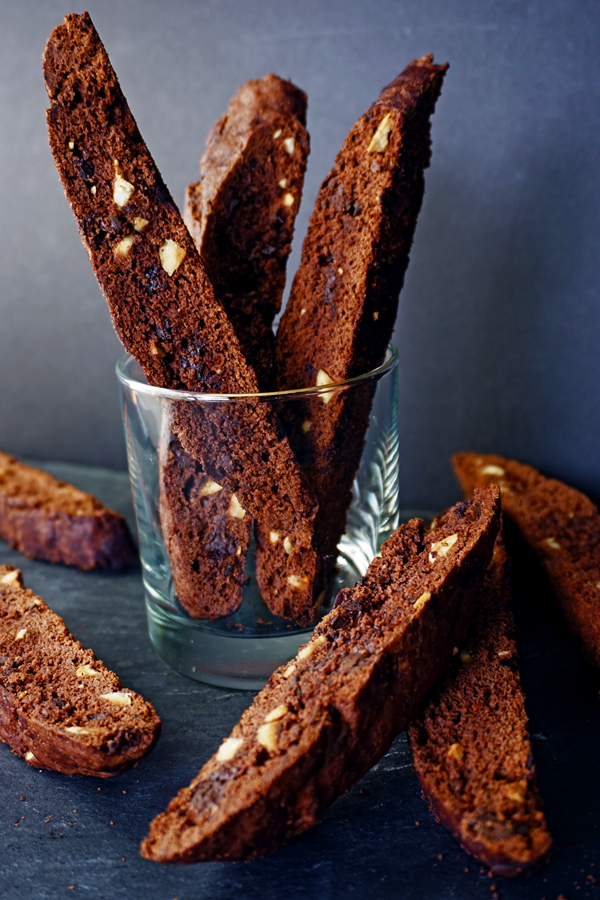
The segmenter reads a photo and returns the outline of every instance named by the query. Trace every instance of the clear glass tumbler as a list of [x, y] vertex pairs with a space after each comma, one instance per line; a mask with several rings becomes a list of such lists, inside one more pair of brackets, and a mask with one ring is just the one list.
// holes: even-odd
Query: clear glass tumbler
[[[383, 366], [343, 383], [279, 393], [248, 395], [218, 395], [169, 390], [148, 385], [139, 365], [129, 353], [122, 357], [117, 366], [121, 395], [128, 459], [138, 530], [149, 634], [157, 653], [170, 667], [193, 679], [225, 687], [260, 689], [275, 668], [292, 658], [315, 626], [301, 627], [270, 612], [261, 595], [255, 575], [256, 542], [251, 538], [243, 574], [243, 600], [236, 612], [215, 619], [193, 618], [179, 602], [173, 583], [173, 575], [161, 521], [161, 438], [183, 404], [198, 405], [226, 423], [227, 418], [242, 414], [244, 404], [267, 403], [282, 422], [294, 422], [316, 408], [320, 416], [336, 407], [332, 399], [343, 393], [347, 411], [359, 410], [366, 432], [361, 454], [355, 439], [356, 469], [352, 483], [345, 531], [337, 544], [334, 584], [320, 605], [319, 616], [328, 612], [341, 588], [352, 587], [399, 523], [398, 486], [398, 437], [397, 350], [390, 345]], [[336, 452], [344, 454], [343, 442]]]

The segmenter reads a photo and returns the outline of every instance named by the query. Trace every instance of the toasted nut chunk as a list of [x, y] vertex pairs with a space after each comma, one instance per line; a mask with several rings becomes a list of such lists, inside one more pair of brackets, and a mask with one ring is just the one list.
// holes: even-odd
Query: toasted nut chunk
[[344, 271], [343, 268], [339, 267], [338, 266], [337, 273], [337, 274], [341, 276], [342, 275]]
[[454, 656], [458, 654], [459, 652], [459, 648], [455, 646], [452, 651], [453, 655]]
[[271, 531], [270, 534], [270, 542], [274, 544], [278, 542], [280, 537], [280, 536], [279, 532], [275, 531]]
[[289, 193], [284, 194], [283, 199], [282, 201], [284, 206], [289, 208], [290, 207], [294, 205], [295, 199], [294, 201], [294, 197], [291, 193], [287, 192]]
[[307, 419], [302, 424], [302, 432], [307, 433], [311, 430], [312, 424], [311, 420]]
[[238, 546], [235, 552], [235, 556], [239, 557], [240, 556], [241, 556], [242, 551], [242, 547], [240, 546]]
[[302, 308], [300, 312], [300, 316], [302, 316], [306, 314], [306, 309], [304, 308]]
[[69, 140], [68, 144], [68, 148], [71, 150], [73, 150], [75, 145], [73, 140]]
[[392, 129], [391, 114], [389, 111], [381, 121], [377, 129], [373, 136], [367, 149], [367, 152], [372, 153], [384, 153], [387, 148], [389, 141], [389, 135]]
[[284, 139], [283, 144], [288, 154], [291, 156], [294, 154], [295, 142], [293, 136], [288, 138]]
[[278, 748], [279, 723], [275, 722], [270, 722], [262, 725], [258, 728], [257, 735], [257, 742], [271, 753], [277, 752]]
[[19, 570], [14, 570], [2, 576], [0, 583], [5, 584], [9, 584], [18, 581], [20, 573]]
[[319, 635], [319, 636], [300, 649], [298, 653], [298, 659], [303, 659], [308, 657], [312, 655], [319, 646], [321, 646], [327, 642], [327, 640], [324, 635]]
[[17, 632], [15, 636], [15, 640], [23, 640], [27, 633], [27, 629], [23, 628]]
[[236, 495], [232, 493], [231, 499], [228, 510], [228, 514], [234, 518], [242, 519], [246, 516], [246, 511], [241, 505], [238, 500]]
[[554, 550], [560, 551], [561, 547], [560, 543], [553, 537], [548, 537], [545, 541], [548, 547]]
[[85, 734], [89, 733], [89, 729], [75, 725], [73, 726], [67, 726], [64, 730], [70, 733], [77, 734]]
[[149, 224], [149, 220], [139, 216], [134, 218], [134, 229], [137, 233], [143, 231], [145, 227]]
[[217, 752], [216, 757], [217, 761], [228, 761], [234, 758], [243, 743], [243, 738], [235, 738], [229, 737], [223, 741]]
[[119, 162], [115, 158], [114, 163], [114, 168], [115, 172], [113, 188], [113, 201], [119, 208], [123, 208], [129, 201], [135, 190], [135, 186], [124, 178], [122, 172]]
[[283, 543], [284, 549], [286, 553], [288, 555], [292, 553], [293, 548], [289, 536], [286, 536]]
[[92, 185], [90, 188], [90, 190], [91, 194], [95, 196], [97, 191], [97, 189], [96, 185]]
[[129, 252], [135, 241], [135, 236], [131, 234], [125, 237], [113, 247], [113, 252], [115, 256], [126, 256]]
[[287, 581], [290, 586], [296, 589], [299, 589], [307, 585], [309, 580], [307, 576], [300, 576], [293, 574], [287, 577]]
[[160, 358], [164, 358], [166, 356], [166, 352], [156, 343], [151, 343], [150, 350], [151, 354]]
[[287, 180], [285, 177], [278, 182], [279, 187], [283, 189], [285, 189], [287, 186]]
[[266, 723], [275, 721], [279, 720], [285, 716], [289, 710], [285, 704], [281, 704], [275, 708], [270, 712], [266, 715], [264, 720]]
[[77, 668], [76, 673], [77, 677], [95, 677], [99, 675], [99, 672], [95, 670], [87, 664], [82, 664]]
[[[326, 385], [335, 384], [334, 380], [323, 369], [319, 369], [317, 374], [316, 385], [318, 388]], [[319, 395], [324, 404], [328, 404], [334, 395], [334, 392], [324, 392]]]
[[497, 657], [502, 658], [509, 657], [511, 655], [511, 651], [505, 650], [501, 650], [497, 652]]
[[116, 705], [123, 706], [130, 706], [132, 701], [131, 700], [131, 696], [124, 692], [118, 691], [116, 692], [110, 692], [105, 694], [101, 694], [99, 698], [104, 699]]
[[18, 696], [18, 699], [23, 699], [26, 695], [27, 697], [27, 690], [23, 690], [25, 691], [20, 691], [17, 696]]
[[489, 475], [501, 477], [505, 475], [505, 470], [498, 466], [491, 464], [486, 466], [481, 469], [481, 475]]
[[457, 742], [449, 746], [447, 753], [447, 756], [457, 762], [461, 762], [463, 760], [465, 753], [465, 748], [461, 743]]
[[472, 657], [470, 653], [466, 650], [464, 650], [460, 652], [460, 659], [464, 664], [468, 664], [472, 662]]
[[524, 779], [510, 784], [509, 784], [506, 790], [506, 796], [510, 799], [521, 804], [524, 801], [527, 790], [527, 783]]
[[284, 670], [283, 675], [284, 678], [288, 678], [293, 674], [296, 669], [296, 665], [292, 663]]
[[374, 311], [372, 315], [374, 321], [377, 321], [379, 317], [379, 313], [378, 311]]
[[32, 751], [28, 751], [25, 755], [25, 760], [27, 761], [31, 761], [36, 758], [35, 757]]
[[282, 133], [282, 129], [279, 129], [274, 132], [273, 137], [276, 140], [280, 137]]
[[159, 254], [161, 265], [168, 275], [172, 276], [182, 263], [186, 256], [186, 250], [171, 239], [167, 239], [159, 249]]
[[429, 555], [429, 562], [433, 564], [438, 557], [445, 557], [458, 539], [458, 534], [452, 534], [441, 540], [441, 541], [432, 543], [431, 547], [431, 551]]
[[198, 497], [204, 497], [214, 495], [222, 490], [222, 486], [217, 483], [211, 479], [208, 479], [203, 482], [198, 492]]
[[428, 591], [424, 591], [415, 602], [414, 607], [415, 611], [421, 609], [431, 598], [431, 593]]

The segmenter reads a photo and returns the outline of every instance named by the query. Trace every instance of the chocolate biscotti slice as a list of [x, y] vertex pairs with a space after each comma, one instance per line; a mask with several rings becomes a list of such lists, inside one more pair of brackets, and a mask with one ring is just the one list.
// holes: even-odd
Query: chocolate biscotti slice
[[250, 858], [267, 853], [317, 822], [326, 806], [346, 791], [386, 752], [397, 733], [407, 726], [425, 696], [443, 672], [455, 644], [462, 640], [492, 552], [500, 517], [499, 490], [493, 487], [477, 492], [473, 501], [459, 504], [440, 519], [433, 533], [417, 518], [400, 528], [383, 546], [381, 556], [373, 560], [366, 574], [354, 588], [341, 591], [334, 609], [318, 624], [309, 643], [300, 649], [295, 659], [277, 670], [216, 753], [193, 780], [153, 822], [141, 851], [147, 858], [165, 862]]
[[43, 471], [20, 462], [13, 456], [0, 452], [0, 538], [28, 557], [74, 566], [86, 570], [97, 568], [119, 569], [131, 563], [137, 554], [128, 527], [123, 517], [109, 509], [92, 496], [62, 481]]
[[[189, 186], [183, 216], [197, 246], [217, 296], [227, 312], [246, 358], [253, 366], [262, 390], [268, 390], [274, 343], [272, 321], [280, 307], [296, 215], [299, 207], [309, 146], [306, 128], [306, 95], [294, 85], [272, 74], [262, 79], [244, 83], [230, 103], [226, 114], [213, 126], [201, 164], [202, 181]], [[243, 600], [243, 575], [253, 520], [233, 498], [232, 494], [207, 476], [197, 459], [186, 454], [177, 437], [171, 433], [162, 440], [160, 511], [161, 524], [169, 554], [177, 598], [192, 617], [214, 618], [235, 612]]]
[[529, 874], [547, 858], [551, 842], [537, 785], [519, 670], [513, 617], [508, 605], [510, 597], [506, 568], [506, 551], [499, 537], [475, 607], [468, 633], [450, 668], [426, 705], [410, 726], [408, 733], [414, 768], [433, 811], [466, 849], [498, 875], [513, 876]]
[[217, 296], [225, 309], [263, 390], [269, 389], [274, 339], [272, 323], [281, 306], [287, 260], [290, 253], [295, 221], [300, 204], [309, 149], [309, 138], [306, 129], [306, 94], [290, 82], [270, 74], [261, 79], [249, 81], [242, 85], [230, 102], [226, 113], [214, 126], [208, 138], [205, 152], [200, 162], [201, 181], [188, 187], [183, 218], [193, 236]]
[[30, 765], [73, 775], [112, 776], [132, 767], [152, 749], [160, 734], [160, 721], [152, 706], [139, 695], [122, 687], [120, 680], [70, 634], [61, 618], [31, 591], [24, 588], [20, 571], [10, 566], [0, 566], [0, 739], [8, 743], [14, 753], [25, 758]]
[[[327, 386], [370, 371], [383, 363], [396, 318], [398, 302], [424, 192], [423, 170], [429, 165], [431, 152], [430, 124], [447, 66], [434, 64], [432, 55], [413, 61], [387, 88], [352, 128], [320, 190], [302, 249], [302, 258], [276, 338], [275, 382], [278, 389]], [[325, 391], [304, 403], [286, 407], [288, 433], [297, 457], [303, 461], [318, 499], [317, 539], [325, 555], [335, 562], [337, 544], [343, 532], [354, 476], [362, 454], [374, 385], [366, 385], [358, 390]], [[264, 532], [258, 546], [268, 546]]]
[[470, 496], [475, 488], [492, 483], [498, 484], [501, 490], [507, 546], [523, 547], [536, 561], [562, 610], [568, 624], [591, 665], [600, 666], [600, 515], [598, 509], [587, 496], [562, 482], [544, 476], [530, 466], [492, 454], [462, 453], [452, 457], [456, 474], [465, 494]]
[[[192, 239], [148, 151], [122, 93], [110, 61], [88, 15], [70, 15], [51, 34], [44, 53], [44, 74], [51, 105], [47, 116], [51, 149], [85, 246], [108, 303], [115, 328], [123, 344], [138, 360], [149, 382], [160, 387], [219, 393], [254, 394], [259, 387], [222, 306], [218, 303]], [[186, 452], [201, 462], [208, 477], [235, 494], [242, 508], [265, 521], [265, 528], [282, 529], [302, 548], [302, 558], [291, 560], [284, 553], [272, 561], [279, 587], [264, 596], [274, 610], [303, 624], [313, 619], [319, 591], [320, 562], [312, 535], [316, 504], [269, 404], [249, 398], [224, 405], [181, 402], [175, 411], [173, 426]]]

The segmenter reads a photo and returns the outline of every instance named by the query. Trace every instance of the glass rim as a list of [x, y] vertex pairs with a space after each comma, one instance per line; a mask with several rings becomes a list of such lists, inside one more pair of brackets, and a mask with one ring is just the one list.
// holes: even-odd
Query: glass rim
[[386, 358], [381, 365], [367, 372], [349, 379], [324, 385], [279, 391], [248, 393], [210, 393], [171, 389], [158, 387], [139, 380], [127, 373], [126, 368], [132, 361], [137, 362], [132, 354], [126, 351], [116, 364], [116, 374], [121, 383], [136, 392], [170, 400], [211, 402], [232, 401], [242, 399], [261, 399], [272, 400], [280, 398], [291, 399], [297, 397], [308, 397], [337, 392], [381, 377], [394, 369], [398, 362], [398, 351], [394, 344], [389, 343], [386, 352]]

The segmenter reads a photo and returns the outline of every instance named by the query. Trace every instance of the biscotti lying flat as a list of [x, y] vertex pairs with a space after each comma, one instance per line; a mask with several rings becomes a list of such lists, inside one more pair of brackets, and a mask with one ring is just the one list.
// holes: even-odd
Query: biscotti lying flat
[[508, 607], [510, 597], [506, 571], [506, 553], [499, 537], [492, 560], [479, 595], [467, 635], [449, 670], [427, 704], [410, 726], [408, 733], [414, 768], [434, 812], [465, 848], [498, 875], [515, 876], [531, 873], [547, 857], [551, 844], [537, 785], [518, 666], [513, 617]]
[[[332, 384], [370, 371], [383, 363], [395, 322], [398, 302], [424, 192], [423, 170], [429, 165], [431, 151], [430, 122], [447, 67], [434, 64], [432, 55], [412, 62], [381, 94], [348, 134], [332, 168], [321, 187], [303, 246], [301, 264], [295, 276], [289, 300], [277, 331], [275, 373], [276, 388], [283, 390]], [[375, 384], [350, 391], [327, 391], [305, 403], [286, 407], [288, 433], [297, 457], [303, 461], [319, 503], [316, 527], [318, 545], [326, 557], [335, 562], [336, 547], [344, 528], [353, 480], [362, 452]], [[268, 549], [268, 537], [261, 528], [258, 535], [259, 547]]]
[[[44, 53], [44, 75], [51, 104], [47, 115], [51, 149], [85, 246], [107, 300], [115, 327], [123, 344], [138, 360], [149, 382], [160, 387], [220, 393], [255, 393], [259, 387], [222, 306], [218, 303], [192, 239], [142, 139], [103, 46], [88, 15], [67, 15], [64, 24], [53, 30]], [[284, 532], [299, 551], [293, 558], [284, 553], [272, 554], [262, 593], [273, 611], [304, 624], [313, 620], [319, 594], [321, 563], [312, 535], [316, 505], [269, 405], [249, 398], [226, 406], [180, 402], [171, 424], [187, 454], [200, 461], [208, 478], [234, 494], [241, 508], [264, 521], [265, 528]]]
[[154, 821], [141, 849], [144, 856], [158, 861], [189, 862], [197, 860], [244, 859], [267, 853], [317, 822], [326, 806], [347, 790], [386, 752], [397, 733], [407, 726], [424, 697], [442, 673], [454, 645], [462, 640], [493, 550], [500, 519], [499, 490], [495, 486], [476, 493], [473, 501], [457, 505], [439, 520], [437, 529], [431, 533], [420, 519], [400, 528], [387, 542], [355, 588], [342, 591], [334, 609], [317, 626], [312, 637], [291, 662], [277, 670], [230, 735], [188, 788], [184, 789]]
[[541, 568], [560, 606], [571, 629], [589, 662], [600, 667], [600, 515], [596, 506], [585, 495], [557, 480], [544, 477], [532, 467], [496, 455], [463, 453], [452, 458], [456, 473], [464, 493], [469, 496], [476, 487], [492, 483], [498, 484], [501, 488], [506, 537], [510, 551], [512, 541], [525, 546]]
[[31, 591], [24, 588], [20, 571], [9, 566], [0, 566], [0, 738], [31, 765], [74, 775], [112, 776], [133, 766], [152, 749], [160, 733], [160, 721], [151, 705], [133, 692], [123, 688], [117, 676], [102, 665], [91, 650], [86, 650], [70, 634], [61, 618]]
[[97, 568], [121, 568], [133, 561], [136, 553], [127, 525], [123, 517], [107, 508], [92, 496], [40, 470], [23, 464], [10, 455], [0, 452], [0, 538], [28, 557], [74, 566], [85, 570]]
[[[299, 208], [308, 151], [308, 135], [305, 128], [306, 95], [291, 83], [268, 74], [264, 79], [244, 83], [230, 103], [227, 113], [212, 129], [201, 164], [202, 181], [188, 187], [184, 217], [217, 294], [226, 311], [249, 363], [254, 367], [261, 390], [268, 390], [273, 352], [272, 320], [280, 308], [295, 219]], [[230, 493], [207, 476], [199, 462], [185, 452], [175, 434], [163, 434], [159, 463], [161, 471], [160, 517], [178, 599], [192, 617], [214, 618], [235, 612], [243, 600], [243, 575], [252, 529], [252, 515], [246, 514]]]

